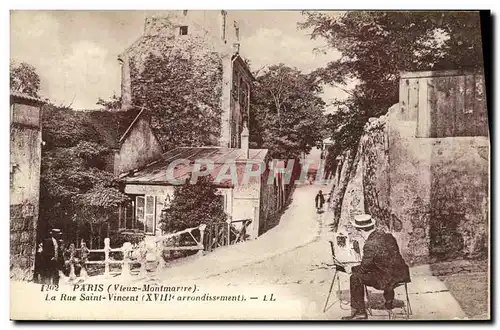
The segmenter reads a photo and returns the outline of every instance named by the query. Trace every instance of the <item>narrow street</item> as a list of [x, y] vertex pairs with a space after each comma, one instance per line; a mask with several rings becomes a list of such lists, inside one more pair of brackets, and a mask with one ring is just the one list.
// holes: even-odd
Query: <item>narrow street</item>
[[[330, 186], [318, 185], [303, 185], [297, 187], [291, 204], [282, 217], [279, 225], [255, 240], [232, 246], [221, 248], [205, 256], [196, 256], [171, 265], [154, 281], [160, 284], [192, 281], [203, 288], [217, 290], [225, 289], [261, 292], [272, 290], [276, 299], [286, 306], [290, 302], [300, 305], [300, 319], [336, 319], [349, 314], [349, 277], [345, 274], [340, 275], [342, 303], [340, 305], [335, 292], [336, 284], [327, 309], [323, 314], [323, 308], [333, 273], [324, 263], [332, 263], [328, 244], [329, 230], [327, 224], [332, 215], [329, 211], [319, 216], [314, 210], [314, 196], [318, 190], [329, 191]], [[446, 319], [463, 318], [467, 316], [443, 282], [431, 275], [430, 266], [420, 266], [411, 269], [412, 281], [409, 285], [410, 299], [413, 311], [412, 319]], [[384, 311], [374, 310], [372, 319], [387, 319]], [[397, 288], [396, 299], [401, 300], [404, 296], [404, 288]], [[372, 299], [377, 301], [383, 298], [380, 292], [371, 292]], [[397, 319], [403, 318], [401, 309], [395, 309]], [[286, 318], [286, 315], [276, 316]]]

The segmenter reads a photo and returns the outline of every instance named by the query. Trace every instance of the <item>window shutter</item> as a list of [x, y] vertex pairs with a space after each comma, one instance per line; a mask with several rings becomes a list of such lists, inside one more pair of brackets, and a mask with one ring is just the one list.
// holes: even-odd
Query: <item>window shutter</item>
[[136, 199], [136, 223], [135, 228], [142, 230], [144, 230], [145, 216], [145, 197], [143, 196], [137, 196]]
[[145, 230], [144, 228], [145, 233], [150, 234], [155, 234], [155, 226], [156, 200], [156, 196], [146, 195], [145, 200]]

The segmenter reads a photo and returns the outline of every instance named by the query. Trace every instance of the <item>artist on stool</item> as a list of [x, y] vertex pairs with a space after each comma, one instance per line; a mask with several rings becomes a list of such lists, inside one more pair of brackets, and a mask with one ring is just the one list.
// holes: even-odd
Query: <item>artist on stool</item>
[[395, 239], [391, 234], [375, 229], [375, 222], [370, 215], [363, 214], [356, 216], [353, 225], [360, 233], [365, 240], [361, 264], [357, 266], [353, 266], [351, 271], [350, 282], [351, 308], [352, 312], [350, 316], [344, 317], [341, 319], [350, 320], [368, 319], [366, 312], [364, 294], [364, 286], [369, 286], [384, 291], [385, 305], [386, 309], [392, 309], [394, 297], [394, 287], [396, 283], [403, 282], [410, 282], [409, 270], [400, 253], [398, 245]]

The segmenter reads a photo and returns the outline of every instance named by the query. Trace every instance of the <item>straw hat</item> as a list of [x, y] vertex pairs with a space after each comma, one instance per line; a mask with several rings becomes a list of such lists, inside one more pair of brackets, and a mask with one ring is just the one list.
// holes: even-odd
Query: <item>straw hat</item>
[[374, 220], [370, 215], [366, 214], [359, 214], [361, 215], [356, 215], [354, 216], [354, 220], [352, 223], [355, 228], [361, 228], [359, 229], [371, 227], [375, 225], [375, 221]]
[[56, 236], [60, 236], [61, 234], [61, 230], [59, 229], [53, 228], [55, 229], [51, 229], [50, 232], [52, 234]]

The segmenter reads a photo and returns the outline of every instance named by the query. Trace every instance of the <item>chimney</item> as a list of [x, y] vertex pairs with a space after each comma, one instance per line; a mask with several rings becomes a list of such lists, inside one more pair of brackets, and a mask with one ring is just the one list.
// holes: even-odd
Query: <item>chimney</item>
[[129, 110], [132, 106], [132, 101], [131, 82], [129, 58], [126, 50], [123, 54], [119, 55], [118, 60], [121, 65], [121, 98], [122, 110]]
[[235, 54], [239, 54], [240, 48], [240, 42], [239, 31], [240, 31], [239, 27], [239, 23], [236, 21], [234, 21], [233, 24], [234, 25], [236, 42], [232, 43], [233, 51]]
[[220, 15], [220, 30], [221, 28], [220, 35], [221, 40], [224, 44], [227, 42], [226, 37], [226, 19], [227, 13], [225, 10], [221, 10]]
[[243, 128], [241, 134], [241, 144], [240, 148], [244, 151], [244, 156], [247, 160], [249, 157], [249, 131], [246, 122], [243, 122]]
[[233, 53], [235, 54], [239, 54], [240, 46], [240, 44], [238, 43], [233, 43], [232, 47], [233, 49]]

